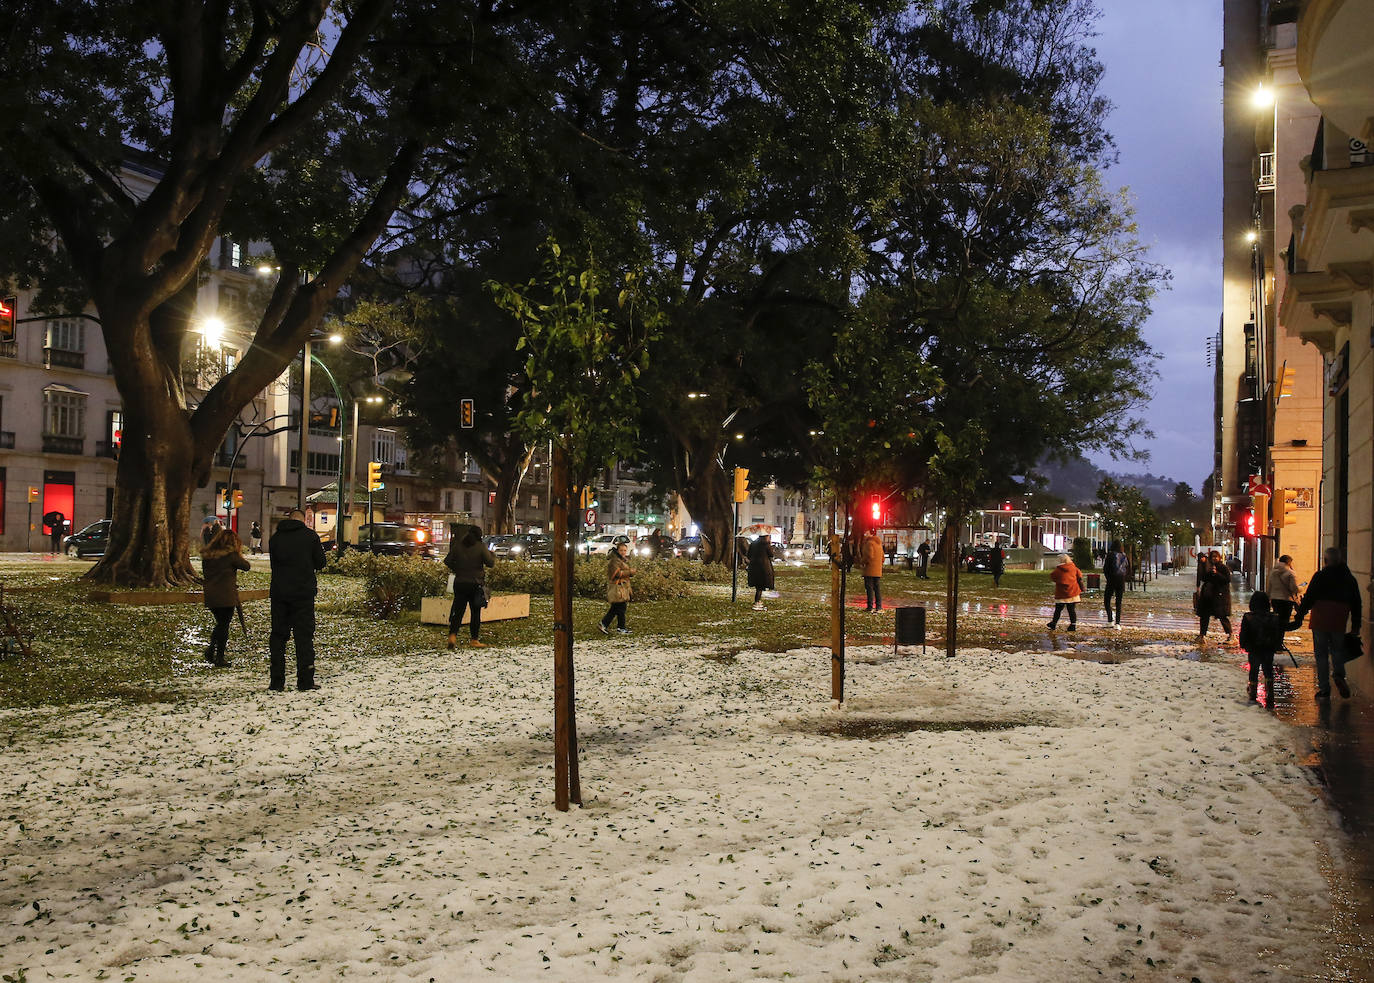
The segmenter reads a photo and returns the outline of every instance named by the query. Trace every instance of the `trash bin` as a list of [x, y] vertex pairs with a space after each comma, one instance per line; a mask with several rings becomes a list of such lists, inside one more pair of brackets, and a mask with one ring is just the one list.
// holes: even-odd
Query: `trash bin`
[[924, 654], [926, 643], [926, 610], [924, 606], [912, 605], [914, 606], [900, 606], [895, 609], [895, 622], [894, 655], [900, 645], [921, 645]]
[[1085, 575], [1086, 584], [1087, 590], [1099, 590], [1101, 587], [1101, 575], [1097, 573], [1089, 573]]

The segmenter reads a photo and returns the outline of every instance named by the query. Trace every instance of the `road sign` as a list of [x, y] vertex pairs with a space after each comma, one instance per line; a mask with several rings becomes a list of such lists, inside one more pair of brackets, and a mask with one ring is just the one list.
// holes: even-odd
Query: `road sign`
[[33, 486], [29, 486], [28, 491], [28, 502], [31, 503], [38, 501], [39, 497], [39, 489]]
[[587, 508], [585, 515], [585, 524], [589, 526], [594, 526], [597, 521], [597, 513], [595, 509]]

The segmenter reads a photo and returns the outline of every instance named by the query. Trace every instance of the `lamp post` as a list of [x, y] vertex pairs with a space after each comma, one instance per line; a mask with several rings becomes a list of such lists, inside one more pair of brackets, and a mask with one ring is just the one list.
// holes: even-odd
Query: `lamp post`
[[341, 335], [334, 333], [329, 335], [313, 334], [306, 338], [302, 352], [302, 389], [300, 409], [300, 424], [298, 444], [298, 508], [304, 511], [306, 500], [306, 479], [308, 467], [309, 430], [310, 420], [310, 399], [312, 352], [312, 341], [316, 338], [325, 338], [332, 344], [339, 344], [343, 340]]

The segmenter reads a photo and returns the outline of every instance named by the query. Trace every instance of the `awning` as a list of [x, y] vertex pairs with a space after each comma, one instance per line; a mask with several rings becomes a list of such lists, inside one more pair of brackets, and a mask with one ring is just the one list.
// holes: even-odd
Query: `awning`
[[87, 398], [90, 394], [86, 392], [65, 384], [59, 383], [51, 383], [42, 388], [45, 393], [50, 391], [82, 396]]

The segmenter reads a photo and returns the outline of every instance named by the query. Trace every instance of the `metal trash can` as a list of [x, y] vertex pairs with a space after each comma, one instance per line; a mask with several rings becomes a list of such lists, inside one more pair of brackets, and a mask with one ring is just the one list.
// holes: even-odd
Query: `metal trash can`
[[914, 605], [910, 606], [900, 606], [895, 609], [894, 655], [899, 646], [920, 644], [924, 655], [926, 643], [926, 610], [924, 606]]
[[1101, 575], [1098, 573], [1085, 573], [1086, 588], [1089, 590], [1097, 590], [1101, 589]]

